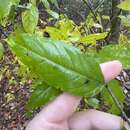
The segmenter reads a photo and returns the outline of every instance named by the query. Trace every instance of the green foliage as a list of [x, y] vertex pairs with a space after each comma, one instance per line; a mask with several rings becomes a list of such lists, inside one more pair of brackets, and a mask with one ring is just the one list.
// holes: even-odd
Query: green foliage
[[52, 10], [51, 11], [50, 3], [54, 5], [58, 8], [59, 8], [58, 5], [57, 0], [41, 0], [41, 1], [46, 9], [46, 10], [48, 13], [49, 15], [50, 13], [50, 17], [51, 16], [55, 19], [59, 19], [59, 14], [56, 12]]
[[[59, 21], [55, 26], [56, 27], [52, 27], [48, 26], [50, 27], [47, 26], [44, 30], [45, 32], [49, 33], [50, 37], [53, 39], [62, 40], [68, 42], [75, 42], [89, 44], [96, 45], [96, 42], [100, 40], [105, 39], [105, 38], [108, 34], [107, 32], [99, 33], [90, 34], [83, 36], [82, 37], [82, 32], [80, 30], [81, 27], [76, 25], [75, 24], [72, 20], [67, 19], [63, 19]], [[94, 26], [98, 26], [98, 27], [100, 26], [95, 24]]]
[[8, 41], [8, 42], [15, 53], [20, 59], [23, 63], [27, 65], [38, 77], [43, 78], [43, 79], [48, 85], [53, 86], [58, 89], [71, 93], [75, 95], [86, 96], [90, 97], [95, 95], [101, 91], [104, 86], [104, 83], [102, 75], [98, 64], [95, 60], [90, 60], [94, 57], [89, 57], [85, 54], [80, 52], [80, 50], [61, 42], [43, 38], [39, 37], [35, 35], [22, 34], [16, 37], [10, 37]]
[[130, 55], [129, 57], [130, 53], [129, 45], [125, 44], [127, 45], [119, 44], [121, 45], [113, 45], [115, 46], [111, 45], [103, 47], [101, 51], [99, 51], [98, 56], [99, 56], [101, 61], [104, 62], [109, 61], [115, 59], [121, 61], [122, 65], [123, 63], [123, 68], [127, 69], [128, 68], [130, 67]]
[[95, 98], [90, 98], [87, 100], [87, 104], [93, 108], [96, 109], [98, 109], [100, 105], [99, 103], [101, 102], [97, 99]]
[[12, 4], [13, 3], [9, 0], [3, 0], [5, 1], [1, 0], [0, 1], [0, 3], [3, 3], [1, 4], [0, 5], [0, 20], [1, 20], [9, 15]]
[[50, 0], [50, 2], [58, 8], [59, 6], [58, 5], [58, 1], [56, 0]]
[[130, 15], [126, 16], [120, 15], [119, 17], [121, 20], [123, 25], [129, 29], [130, 29]]
[[106, 32], [102, 33], [91, 34], [84, 37], [81, 37], [80, 42], [85, 43], [92, 43], [94, 45], [95, 44], [96, 46], [96, 41], [101, 40], [106, 38], [104, 37], [106, 37], [108, 33]]
[[11, 8], [13, 5], [17, 5], [18, 4], [20, 0], [3, 0], [5, 1], [1, 0], [0, 1], [1, 5], [0, 3], [0, 24], [3, 24], [3, 20], [6, 19], [9, 14], [10, 14]]
[[45, 104], [55, 98], [59, 93], [59, 91], [53, 87], [48, 86], [47, 84], [42, 82], [43, 83], [37, 84], [37, 85], [34, 90], [31, 97], [28, 102], [26, 107], [27, 107], [28, 110], [31, 111], [29, 110], [33, 110], [37, 108], [38, 108], [44, 104]]
[[21, 0], [9, 0], [12, 1], [12, 5], [18, 5], [20, 1]]
[[[105, 103], [106, 104], [110, 107], [109, 112], [116, 114], [120, 114], [120, 111], [116, 104], [114, 102], [111, 96], [106, 88], [104, 88], [102, 92], [101, 92], [103, 100]], [[109, 83], [108, 84], [108, 88], [109, 86], [117, 99], [118, 99], [119, 103], [123, 106], [123, 102], [125, 97], [124, 98], [124, 94], [122, 90], [122, 89], [119, 84], [118, 81], [114, 80]]]
[[44, 6], [48, 9], [50, 9], [50, 5], [48, 1], [49, 0], [41, 0]]
[[89, 14], [87, 17], [86, 21], [85, 22], [88, 28], [89, 28], [93, 27], [94, 23], [95, 23], [93, 19], [93, 15], [94, 14], [90, 13]]
[[124, 10], [130, 10], [130, 0], [127, 0], [123, 1], [120, 5], [119, 3], [118, 8], [120, 8]]
[[36, 6], [28, 4], [30, 5], [28, 5], [30, 8], [23, 12], [22, 15], [22, 21], [25, 32], [30, 33], [34, 33], [35, 30], [38, 23], [39, 14], [38, 10]]
[[41, 1], [47, 10], [50, 9], [48, 10], [52, 9], [50, 7], [50, 3], [54, 5], [58, 8], [58, 4], [57, 0], [41, 0]]
[[81, 36], [81, 34], [79, 30], [78, 26], [76, 26], [74, 22], [72, 20], [66, 19], [65, 18], [61, 20], [54, 26], [56, 27], [52, 27], [48, 26], [44, 29], [44, 32], [47, 32], [50, 36], [51, 38], [55, 40], [55, 39], [58, 40], [62, 40], [68, 42], [74, 42], [79, 41], [79, 40]]
[[0, 43], [0, 61], [3, 56], [4, 54], [4, 49], [2, 43]]
[[37, 0], [29, 0], [32, 5], [36, 6], [36, 4]]
[[51, 10], [47, 10], [47, 11], [53, 18], [58, 19], [59, 19], [59, 14]]

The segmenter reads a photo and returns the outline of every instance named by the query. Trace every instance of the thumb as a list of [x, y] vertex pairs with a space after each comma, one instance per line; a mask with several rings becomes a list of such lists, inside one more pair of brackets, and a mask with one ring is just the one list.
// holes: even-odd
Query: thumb
[[[75, 110], [79, 104], [80, 100], [80, 97], [73, 96], [69, 94], [65, 93], [59, 96], [52, 102], [45, 107], [33, 120], [31, 124], [34, 125], [32, 124], [37, 124], [43, 121], [43, 118], [47, 120], [49, 122], [55, 123], [60, 122], [65, 120], [72, 115]], [[122, 66], [120, 62], [118, 61], [110, 61], [112, 62], [107, 62], [100, 65], [105, 81], [108, 81], [114, 78], [119, 74], [122, 69]]]

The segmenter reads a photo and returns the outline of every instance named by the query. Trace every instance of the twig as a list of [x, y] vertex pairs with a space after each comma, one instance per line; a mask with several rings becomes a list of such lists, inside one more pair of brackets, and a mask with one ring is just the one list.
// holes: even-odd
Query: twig
[[98, 19], [97, 18], [96, 14], [91, 7], [87, 2], [86, 0], [81, 0], [85, 3], [83, 4], [87, 4], [85, 5], [89, 8], [93, 15], [96, 21], [99, 23]]
[[130, 122], [128, 118], [121, 105], [112, 91], [110, 87], [108, 87], [107, 83], [105, 87], [107, 88], [107, 89], [113, 100], [116, 104], [117, 106], [120, 110], [122, 114], [124, 120], [127, 121], [127, 122], [130, 127]]
[[111, 20], [107, 22], [104, 26], [107, 26], [113, 22], [113, 20], [118, 16], [116, 15], [120, 15], [121, 11], [120, 9], [118, 13], [117, 11], [117, 14], [109, 19]]
[[103, 5], [104, 1], [105, 0], [103, 0], [99, 2], [95, 10], [95, 11], [99, 11], [97, 10]]

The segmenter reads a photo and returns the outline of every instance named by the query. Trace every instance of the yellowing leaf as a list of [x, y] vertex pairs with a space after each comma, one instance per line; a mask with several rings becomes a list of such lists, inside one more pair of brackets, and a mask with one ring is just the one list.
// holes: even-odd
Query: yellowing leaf
[[120, 5], [119, 3], [118, 8], [120, 8], [124, 10], [130, 10], [130, 0], [127, 0], [123, 1]]
[[110, 16], [106, 15], [102, 15], [102, 18], [108, 20], [110, 20]]
[[49, 27], [49, 26], [45, 28], [44, 31], [48, 33], [49, 33], [49, 34], [52, 39], [61, 40], [65, 39], [65, 35], [61, 33], [63, 32], [62, 31], [54, 27]]
[[105, 32], [103, 33], [101, 33], [91, 34], [84, 37], [81, 37], [80, 42], [85, 43], [92, 43], [93, 44], [94, 43], [95, 45], [96, 41], [104, 39], [107, 35], [109, 33]]
[[66, 19], [62, 19], [64, 20], [60, 20], [57, 26], [58, 26], [59, 29], [63, 31], [61, 32], [64, 32], [66, 34], [70, 33], [70, 31], [71, 33], [74, 27], [74, 22], [72, 20]]

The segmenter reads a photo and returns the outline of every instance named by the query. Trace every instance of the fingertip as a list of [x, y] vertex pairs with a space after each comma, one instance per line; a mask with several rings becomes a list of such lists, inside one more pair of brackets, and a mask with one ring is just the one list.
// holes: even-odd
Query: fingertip
[[101, 69], [104, 77], [104, 80], [107, 82], [113, 79], [119, 75], [122, 70], [122, 63], [120, 61], [116, 60], [112, 61], [111, 61], [100, 64]]

